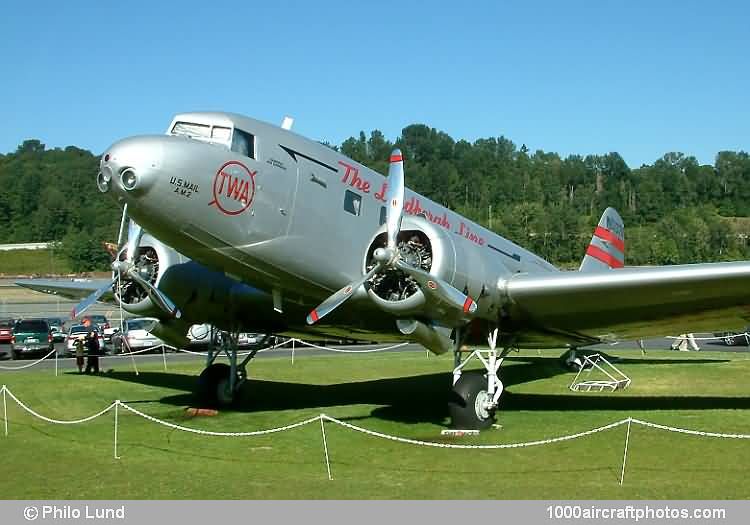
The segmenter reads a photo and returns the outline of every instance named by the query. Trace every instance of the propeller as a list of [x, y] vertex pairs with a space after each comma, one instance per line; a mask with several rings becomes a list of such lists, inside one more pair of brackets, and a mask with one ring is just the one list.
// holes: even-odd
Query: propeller
[[[127, 230], [127, 244], [122, 248], [118, 248], [115, 259], [111, 265], [114, 274], [111, 281], [95, 291], [75, 306], [71, 312], [71, 318], [76, 318], [82, 314], [119, 281], [120, 283], [124, 277], [128, 277], [144, 289], [146, 293], [153, 303], [170, 317], [179, 319], [182, 313], [167, 296], [141, 275], [134, 260], [144, 232], [141, 226], [130, 219]], [[127, 203], [124, 208], [118, 235], [118, 247], [122, 245], [126, 221], [127, 221]], [[119, 260], [124, 249], [125, 255], [124, 260]]]
[[403, 216], [405, 191], [403, 157], [400, 149], [394, 149], [390, 157], [386, 199], [386, 221], [387, 241], [386, 246], [377, 248], [372, 254], [377, 264], [360, 279], [347, 285], [326, 299], [307, 316], [307, 323], [311, 325], [317, 322], [345, 302], [363, 285], [376, 274], [390, 268], [396, 268], [413, 278], [424, 293], [436, 300], [444, 302], [453, 307], [460, 309], [466, 314], [473, 314], [478, 307], [475, 301], [448, 283], [424, 271], [409, 264], [402, 259], [397, 243]]

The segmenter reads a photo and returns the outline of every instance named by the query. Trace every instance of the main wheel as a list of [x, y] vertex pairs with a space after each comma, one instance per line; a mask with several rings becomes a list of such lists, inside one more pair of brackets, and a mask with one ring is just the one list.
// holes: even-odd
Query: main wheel
[[735, 335], [725, 336], [724, 341], [725, 345], [730, 346], [734, 346], [736, 342], [735, 339]]
[[215, 363], [203, 370], [198, 379], [197, 391], [196, 392], [200, 401], [210, 406], [226, 406], [231, 405], [234, 400], [234, 393], [230, 388], [230, 376], [231, 370], [230, 366], [224, 363]]
[[490, 396], [487, 390], [487, 377], [485, 373], [479, 372], [464, 372], [454, 386], [452, 399], [449, 403], [449, 410], [452, 427], [456, 429], [473, 430], [480, 430], [488, 428], [495, 422], [495, 410], [487, 410], [484, 405]]

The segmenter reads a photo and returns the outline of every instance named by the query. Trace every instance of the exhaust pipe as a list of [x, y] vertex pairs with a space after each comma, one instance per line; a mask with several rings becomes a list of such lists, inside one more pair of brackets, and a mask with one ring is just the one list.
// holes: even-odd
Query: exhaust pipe
[[[397, 320], [397, 327], [402, 334], [409, 336], [432, 352], [438, 355], [451, 351], [453, 348], [453, 342], [448, 335], [431, 327], [420, 321], [414, 320]], [[449, 329], [445, 329], [449, 334]]]

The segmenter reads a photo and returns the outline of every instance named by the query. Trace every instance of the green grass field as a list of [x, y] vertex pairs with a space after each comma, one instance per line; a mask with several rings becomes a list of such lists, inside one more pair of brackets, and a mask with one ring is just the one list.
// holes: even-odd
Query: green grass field
[[57, 251], [53, 251], [46, 249], [38, 250], [22, 250], [0, 251], [0, 275], [7, 275], [11, 276], [37, 274], [37, 275], [58, 274], [66, 274], [71, 273], [70, 262]]
[[[237, 438], [198, 436], [163, 427], [119, 410], [119, 461], [113, 458], [113, 413], [79, 426], [52, 425], [33, 418], [8, 400], [9, 436], [3, 437], [0, 426], [0, 492], [4, 498], [138, 499], [145, 498], [190, 499], [211, 498], [264, 499], [379, 498], [412, 499], [434, 498], [607, 499], [746, 499], [750, 494], [746, 481], [750, 457], [750, 441], [689, 436], [632, 426], [625, 483], [619, 486], [626, 427], [621, 427], [573, 441], [528, 448], [480, 451], [426, 448], [379, 439], [325, 423], [333, 480], [327, 478], [319, 423], [270, 436]], [[594, 394], [572, 393], [567, 388], [573, 376], [559, 369], [556, 352], [524, 352], [513, 356], [502, 369], [507, 388], [498, 419], [503, 428], [484, 432], [480, 437], [448, 438], [439, 436], [447, 421], [446, 403], [451, 357], [426, 357], [424, 353], [306, 356], [299, 351], [293, 366], [286, 358], [263, 358], [252, 363], [251, 379], [237, 408], [214, 417], [188, 418], [185, 413], [200, 363], [171, 364], [165, 373], [161, 363], [139, 367], [141, 374], [136, 376], [125, 359], [107, 376], [92, 377], [66, 373], [56, 378], [53, 371], [0, 372], [0, 381], [31, 407], [49, 417], [68, 419], [90, 416], [117, 398], [146, 413], [174, 423], [210, 430], [247, 431], [280, 426], [323, 413], [383, 433], [424, 440], [463, 443], [505, 443], [535, 440], [583, 431], [631, 416], [677, 427], [750, 434], [750, 360], [747, 354], [662, 353], [615, 352], [627, 357], [621, 367], [634, 381], [626, 392]]]

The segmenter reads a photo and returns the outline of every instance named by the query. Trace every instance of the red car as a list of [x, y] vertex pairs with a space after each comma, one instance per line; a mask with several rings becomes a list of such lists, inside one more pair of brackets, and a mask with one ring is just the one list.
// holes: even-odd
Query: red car
[[10, 343], [12, 338], [13, 333], [13, 327], [15, 323], [13, 319], [4, 319], [0, 321], [0, 343]]

